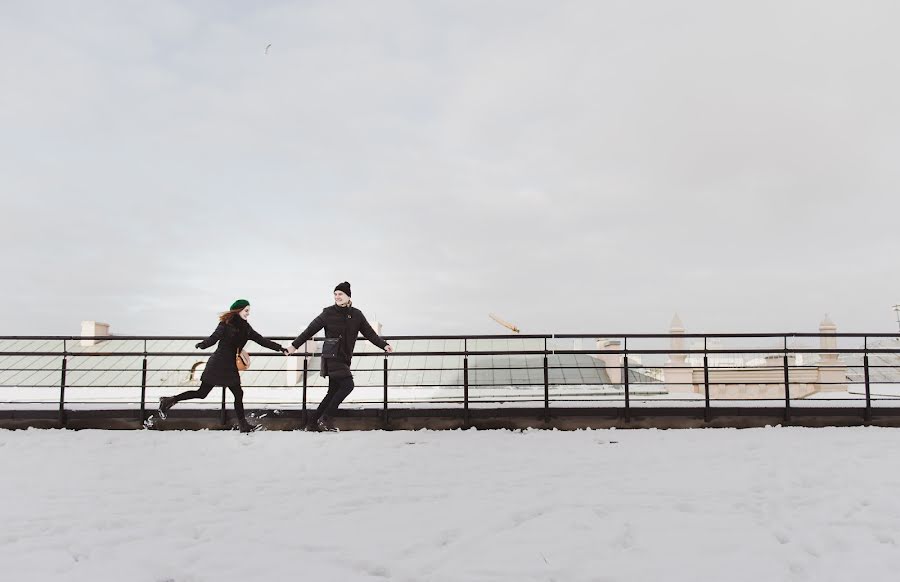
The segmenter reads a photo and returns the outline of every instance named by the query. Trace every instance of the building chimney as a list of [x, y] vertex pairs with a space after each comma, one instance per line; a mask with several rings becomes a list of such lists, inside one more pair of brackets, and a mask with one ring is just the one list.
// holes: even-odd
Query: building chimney
[[90, 339], [96, 337], [110, 336], [109, 330], [110, 324], [93, 321], [82, 321], [81, 330], [82, 339], [80, 341], [80, 346], [92, 346], [104, 341], [102, 340]]
[[[693, 369], [687, 365], [685, 353], [670, 353], [667, 362], [663, 370], [663, 380], [669, 393], [685, 393], [694, 392], [693, 377]], [[680, 351], [685, 349], [685, 327], [676, 312], [671, 322], [669, 332], [671, 336], [670, 341], [670, 348], [673, 352]]]
[[819, 329], [819, 334], [828, 334], [820, 337], [820, 348], [822, 351], [820, 358], [821, 362], [825, 364], [835, 364], [838, 360], [838, 353], [830, 353], [825, 350], [832, 350], [837, 349], [837, 339], [836, 335], [837, 327], [826, 314], [824, 320], [820, 322]]
[[[671, 322], [669, 333], [673, 336], [670, 340], [670, 346], [673, 351], [684, 350], [684, 338], [676, 337], [685, 334], [685, 330], [684, 325], [676, 312]], [[686, 355], [682, 353], [669, 353], [669, 364], [683, 366], [686, 360]]]
[[[594, 356], [603, 362], [611, 383], [616, 384], [623, 384], [623, 367], [624, 358], [622, 354], [614, 353], [599, 353]], [[597, 350], [603, 352], [616, 351], [620, 351], [622, 348], [621, 342], [617, 340], [611, 340], [600, 337], [597, 341]]]

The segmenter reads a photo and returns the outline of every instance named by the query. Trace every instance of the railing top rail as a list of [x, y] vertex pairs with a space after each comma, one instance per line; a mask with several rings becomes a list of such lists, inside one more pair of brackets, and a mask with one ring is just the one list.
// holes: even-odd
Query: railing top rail
[[[384, 340], [467, 340], [490, 339], [590, 339], [603, 338], [607, 339], [626, 338], [630, 339], [707, 338], [737, 339], [746, 338], [783, 338], [787, 337], [808, 338], [828, 337], [847, 338], [900, 338], [900, 333], [874, 333], [848, 332], [830, 333], [802, 332], [768, 332], [762, 333], [624, 333], [558, 334], [534, 334], [528, 335], [516, 334], [462, 335], [383, 335]], [[207, 335], [198, 336], [150, 335], [71, 336], [13, 335], [0, 336], [0, 340], [10, 340], [79, 341], [83, 340], [100, 341], [127, 341], [176, 340], [193, 341], [205, 339]], [[293, 340], [297, 336], [267, 336], [271, 339], [281, 341]], [[317, 336], [313, 340], [320, 341], [325, 338]]]
[[[593, 355], [638, 355], [711, 354], [856, 354], [900, 354], [900, 348], [785, 348], [771, 347], [773, 348], [699, 349], [668, 349], [568, 350], [467, 350], [445, 351], [400, 351], [390, 355], [383, 352], [355, 352], [352, 357], [445, 356], [534, 355], [568, 355], [572, 354]], [[0, 351], [0, 356], [21, 356], [54, 357], [62, 355], [78, 357], [209, 357], [212, 351], [171, 351], [167, 352], [153, 351], [110, 352], [98, 351], [79, 351], [60, 350], [56, 351]], [[280, 353], [269, 351], [250, 351], [255, 356], [284, 357]], [[317, 357], [318, 353], [296, 351], [295, 356]]]

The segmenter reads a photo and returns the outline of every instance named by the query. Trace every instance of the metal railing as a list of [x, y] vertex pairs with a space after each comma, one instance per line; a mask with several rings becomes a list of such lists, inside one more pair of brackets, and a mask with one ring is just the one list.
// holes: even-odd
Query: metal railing
[[[900, 334], [847, 333], [655, 334], [602, 334], [385, 336], [397, 349], [393, 355], [362, 349], [353, 354], [355, 362], [375, 363], [367, 367], [354, 366], [354, 375], [367, 375], [356, 387], [381, 390], [380, 398], [364, 399], [357, 404], [377, 407], [384, 422], [402, 405], [457, 405], [466, 424], [475, 406], [523, 404], [547, 421], [555, 409], [576, 403], [586, 412], [616, 408], [630, 421], [636, 406], [649, 402], [663, 408], [686, 404], [703, 408], [703, 418], [709, 420], [717, 406], [739, 404], [748, 410], [775, 402], [788, 422], [797, 406], [815, 393], [814, 403], [839, 402], [860, 409], [866, 421], [872, 420], [874, 402], [882, 409], [900, 409]], [[72, 377], [81, 372], [124, 374], [139, 380], [139, 385], [116, 385], [113, 376], [102, 390], [140, 388], [137, 404], [140, 419], [148, 418], [148, 390], [190, 385], [190, 379], [180, 384], [155, 384], [148, 378], [159, 373], [186, 373], [182, 365], [172, 368], [151, 366], [152, 359], [181, 357], [200, 362], [211, 354], [202, 351], [151, 349], [152, 342], [192, 342], [205, 338], [192, 336], [0, 336], [0, 387], [7, 395], [26, 388], [49, 388], [48, 373], [58, 374], [58, 418], [65, 425], [67, 414], [67, 389], [101, 388], [81, 385]], [[292, 390], [304, 420], [308, 412], [311, 383], [318, 376], [309, 365], [317, 353], [304, 351], [290, 357], [302, 359], [302, 366], [296, 366], [297, 381], [244, 385], [244, 389], [272, 388]], [[436, 371], [457, 373], [458, 383], [393, 382], [399, 373]], [[442, 357], [441, 367], [407, 366], [398, 369], [390, 363], [397, 357], [417, 358]], [[408, 396], [426, 388], [443, 388], [447, 394], [424, 402]], [[417, 342], [450, 343], [458, 349], [416, 350]], [[766, 397], [740, 397], [741, 385], [760, 387]], [[581, 349], [573, 342], [596, 341], [599, 337], [608, 341], [603, 348]], [[499, 371], [516, 382], [482, 381], [485, 375]], [[25, 400], [6, 400], [0, 395], [0, 404], [14, 408], [32, 404]], [[872, 371], [883, 375], [879, 393], [872, 393]], [[96, 360], [92, 368], [74, 368], [69, 361]], [[791, 345], [795, 342], [814, 339], [823, 344], [816, 348]], [[27, 384], [28, 372], [43, 373], [41, 382]], [[274, 352], [253, 352], [253, 358], [284, 357]], [[121, 351], [103, 350], [114, 343], [135, 347]], [[284, 368], [258, 371], [258, 375], [285, 374]], [[811, 371], [823, 372], [837, 379], [812, 378]], [[406, 389], [407, 398], [391, 397], [391, 391]], [[484, 349], [505, 343], [522, 349]], [[222, 388], [221, 413], [225, 422], [226, 399]], [[831, 386], [848, 388], [828, 396]], [[792, 387], [811, 392], [792, 396]], [[871, 363], [871, 356], [888, 360], [884, 363]], [[507, 365], [497, 365], [494, 359], [507, 358]], [[575, 371], [576, 379], [566, 378], [566, 371]], [[754, 344], [725, 346], [725, 342]], [[17, 349], [37, 345], [41, 350]], [[684, 347], [692, 339], [699, 345]], [[276, 336], [276, 342], [293, 339]]]

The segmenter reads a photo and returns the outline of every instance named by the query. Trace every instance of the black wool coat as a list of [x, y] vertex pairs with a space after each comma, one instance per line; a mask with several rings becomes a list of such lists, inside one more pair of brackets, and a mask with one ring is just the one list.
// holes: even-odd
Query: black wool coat
[[360, 310], [352, 306], [342, 307], [332, 305], [325, 308], [292, 343], [296, 349], [314, 336], [317, 332], [324, 328], [326, 338], [341, 338], [338, 357], [331, 359], [322, 358], [321, 367], [321, 375], [337, 378], [343, 378], [352, 376], [349, 369], [358, 335], [360, 334], [376, 346], [385, 349], [388, 343], [376, 333]]
[[205, 349], [218, 343], [216, 350], [208, 360], [200, 381], [218, 386], [241, 387], [241, 382], [236, 363], [236, 353], [244, 347], [248, 340], [252, 340], [262, 346], [275, 351], [282, 351], [282, 346], [275, 342], [263, 337], [251, 327], [249, 323], [239, 316], [234, 316], [226, 323], [220, 323], [212, 334], [200, 343], [200, 348]]

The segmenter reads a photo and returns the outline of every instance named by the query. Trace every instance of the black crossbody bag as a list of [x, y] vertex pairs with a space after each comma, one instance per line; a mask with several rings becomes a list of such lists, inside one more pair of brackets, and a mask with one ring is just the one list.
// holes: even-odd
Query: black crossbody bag
[[322, 351], [322, 358], [328, 359], [337, 357], [340, 350], [340, 343], [342, 339], [342, 335], [336, 338], [325, 338], [323, 342]]

